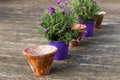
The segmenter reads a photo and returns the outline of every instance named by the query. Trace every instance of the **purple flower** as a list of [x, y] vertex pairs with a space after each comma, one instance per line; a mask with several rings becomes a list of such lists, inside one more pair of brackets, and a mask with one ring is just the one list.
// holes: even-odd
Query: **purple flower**
[[52, 6], [48, 6], [49, 13], [52, 15], [53, 14], [55, 10]]
[[40, 13], [39, 12], [35, 15], [38, 17], [40, 17]]
[[66, 11], [64, 7], [62, 10], [62, 14], [65, 14], [65, 10]]
[[84, 31], [84, 33], [87, 33], [87, 31]]
[[43, 32], [47, 33], [49, 29], [48, 28], [44, 28]]
[[67, 10], [64, 12], [67, 14], [71, 13]]
[[63, 4], [63, 3], [62, 2], [58, 4], [61, 8]]
[[78, 38], [77, 37], [76, 42], [80, 43], [80, 38]]
[[61, 0], [57, 0], [57, 3], [61, 8], [63, 4], [61, 1]]
[[93, 0], [93, 2], [97, 2], [97, 0]]
[[69, 5], [69, 1], [65, 1], [65, 4], [68, 5]]
[[69, 14], [70, 12], [64, 8], [62, 10], [62, 14]]
[[41, 25], [44, 23], [41, 21], [39, 21], [38, 24]]
[[57, 4], [60, 4], [61, 2], [61, 0], [57, 0]]
[[48, 7], [48, 11], [49, 10], [53, 9], [53, 7], [49, 5]]
[[85, 10], [86, 8], [86, 6], [81, 6], [81, 9]]

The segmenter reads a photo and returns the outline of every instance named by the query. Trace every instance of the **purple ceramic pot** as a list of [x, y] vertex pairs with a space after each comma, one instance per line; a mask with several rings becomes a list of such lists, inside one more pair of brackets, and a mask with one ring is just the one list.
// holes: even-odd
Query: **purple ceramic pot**
[[68, 44], [67, 44], [63, 41], [52, 41], [54, 42], [49, 42], [48, 45], [52, 45], [56, 47], [57, 47], [58, 50], [55, 56], [54, 55], [54, 60], [62, 60], [67, 58], [68, 56]]
[[83, 37], [92, 37], [94, 32], [94, 21], [90, 21], [88, 22], [84, 22], [80, 23], [86, 25], [86, 29], [83, 34]]

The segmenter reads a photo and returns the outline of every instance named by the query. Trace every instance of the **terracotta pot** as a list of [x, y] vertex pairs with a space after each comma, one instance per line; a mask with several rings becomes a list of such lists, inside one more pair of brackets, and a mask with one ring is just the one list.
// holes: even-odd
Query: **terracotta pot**
[[53, 46], [47, 45], [42, 45], [40, 46], [32, 46], [27, 48], [23, 50], [23, 54], [24, 54], [27, 60], [30, 65], [31, 68], [34, 73], [35, 76], [43, 76], [49, 74], [53, 60], [55, 53], [56, 55], [57, 48]]
[[83, 33], [85, 31], [86, 27], [85, 25], [81, 24], [80, 29], [83, 30], [83, 31], [78, 34], [78, 37], [81, 41]]
[[[82, 24], [75, 24], [72, 28], [72, 30], [76, 30], [79, 29], [84, 31], [80, 32], [79, 31], [78, 37], [79, 41], [81, 41], [83, 33], [86, 28], [86, 26]], [[72, 47], [80, 45], [80, 42], [76, 41], [72, 41], [69, 43], [69, 47]]]
[[100, 29], [101, 28], [101, 24], [104, 18], [104, 15], [107, 13], [103, 11], [102, 10], [99, 14], [98, 12], [98, 19], [97, 17], [96, 22], [94, 28], [96, 29]]
[[69, 43], [69, 48], [76, 47], [74, 46], [79, 46], [80, 44], [80, 43], [76, 41], [72, 41], [70, 42]]

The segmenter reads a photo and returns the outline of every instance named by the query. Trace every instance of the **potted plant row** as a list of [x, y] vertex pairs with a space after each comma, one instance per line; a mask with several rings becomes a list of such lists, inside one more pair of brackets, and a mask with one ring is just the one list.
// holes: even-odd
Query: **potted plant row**
[[[34, 75], [39, 76], [46, 75], [49, 73], [53, 59], [56, 60], [62, 60], [67, 58], [68, 56], [68, 47], [71, 45], [79, 45], [82, 37], [92, 37], [93, 35], [94, 23], [96, 24], [95, 27], [100, 26], [101, 23], [103, 19], [103, 15], [102, 13], [102, 17], [100, 13], [101, 9], [96, 2], [96, 0], [77, 0], [65, 1], [65, 3], [62, 3], [61, 0], [57, 0], [58, 7], [55, 8], [51, 6], [48, 6], [48, 9], [45, 9], [42, 15], [38, 14], [37, 13], [37, 17], [39, 21], [39, 23], [38, 28], [41, 36], [42, 36], [48, 40], [48, 45], [34, 46], [29, 47], [23, 50], [23, 52], [34, 73]], [[101, 19], [101, 21], [99, 20], [96, 19]]]

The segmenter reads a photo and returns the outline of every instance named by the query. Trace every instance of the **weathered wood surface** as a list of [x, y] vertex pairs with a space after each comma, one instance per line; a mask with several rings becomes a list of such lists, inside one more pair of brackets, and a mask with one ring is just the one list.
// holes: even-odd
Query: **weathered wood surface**
[[94, 37], [85, 39], [83, 39], [81, 45], [70, 50], [68, 59], [63, 61], [54, 61], [50, 75], [42, 77], [35, 77], [32, 72], [25, 58], [22, 53], [22, 51], [25, 47], [37, 44], [46, 44], [47, 40], [41, 37], [36, 26], [37, 26], [37, 21], [35, 15], [38, 12], [42, 13], [42, 12], [47, 6], [49, 4], [56, 6], [55, 1], [57, 0], [0, 0], [0, 80], [120, 80], [120, 10], [120, 0], [99, 0], [99, 3], [107, 13], [105, 16], [104, 22], [103, 22], [101, 30], [96, 30], [95, 33]]

